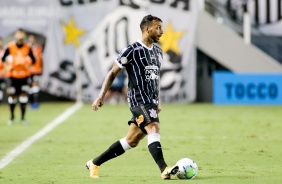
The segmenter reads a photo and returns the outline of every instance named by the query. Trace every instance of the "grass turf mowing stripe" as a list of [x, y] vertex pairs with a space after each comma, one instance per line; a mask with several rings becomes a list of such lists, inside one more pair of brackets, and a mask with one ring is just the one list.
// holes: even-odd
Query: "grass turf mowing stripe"
[[69, 108], [60, 115], [55, 119], [51, 122], [46, 125], [45, 127], [35, 134], [21, 143], [21, 144], [11, 151], [3, 158], [0, 161], [0, 169], [4, 168], [6, 166], [11, 162], [19, 155], [35, 142], [45, 135], [51, 131], [57, 126], [65, 121], [71, 115], [82, 107], [83, 103], [77, 102], [79, 103], [77, 103]]

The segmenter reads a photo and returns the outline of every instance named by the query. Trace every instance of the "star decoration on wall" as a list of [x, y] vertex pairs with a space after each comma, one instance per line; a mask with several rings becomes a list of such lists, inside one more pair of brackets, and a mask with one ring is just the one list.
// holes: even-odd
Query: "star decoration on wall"
[[71, 18], [68, 23], [69, 24], [63, 24], [62, 27], [65, 34], [64, 44], [68, 44], [72, 43], [77, 49], [80, 46], [79, 37], [83, 35], [86, 31], [82, 29], [77, 28], [75, 23], [74, 18]]
[[180, 50], [178, 44], [178, 40], [183, 36], [184, 32], [185, 31], [177, 31], [173, 30], [173, 27], [171, 23], [168, 23], [167, 27], [162, 36], [160, 39], [161, 49], [162, 47], [163, 52], [166, 52], [170, 50], [177, 54], [180, 54]]

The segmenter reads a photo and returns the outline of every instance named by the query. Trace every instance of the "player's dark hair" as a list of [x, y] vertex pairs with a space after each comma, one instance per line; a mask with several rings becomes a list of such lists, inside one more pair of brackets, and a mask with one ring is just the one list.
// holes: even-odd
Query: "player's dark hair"
[[25, 33], [25, 30], [23, 28], [19, 28], [15, 31], [17, 31]]
[[141, 20], [140, 27], [141, 31], [143, 31], [144, 27], [149, 26], [150, 26], [153, 20], [162, 22], [163, 21], [159, 18], [155, 16], [150, 15], [146, 15], [148, 16], [143, 17], [142, 22]]

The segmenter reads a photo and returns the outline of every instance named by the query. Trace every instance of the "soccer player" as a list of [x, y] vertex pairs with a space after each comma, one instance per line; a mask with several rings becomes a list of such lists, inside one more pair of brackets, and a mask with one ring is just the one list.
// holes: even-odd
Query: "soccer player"
[[160, 91], [160, 72], [161, 62], [163, 58], [163, 54], [161, 48], [156, 44], [159, 40], [163, 33], [162, 26], [162, 21], [160, 18], [150, 15], [146, 15], [142, 20], [140, 24], [142, 35], [142, 39], [137, 41], [123, 49], [119, 54], [111, 69], [108, 73], [104, 81], [98, 97], [92, 104], [93, 111], [97, 111], [99, 107], [103, 106], [105, 94], [110, 87], [115, 78], [121, 70], [125, 68], [128, 74], [128, 101], [133, 117], [128, 123], [129, 125], [129, 129], [127, 135], [123, 138], [115, 142], [105, 151], [97, 157], [87, 162], [86, 166], [90, 171], [90, 177], [95, 178], [99, 178], [98, 173], [99, 166], [109, 160], [121, 155], [126, 151], [137, 146], [140, 141], [147, 135], [148, 143], [148, 149], [160, 170], [162, 179], [170, 179], [171, 175], [177, 174], [178, 166], [168, 167], [164, 159], [160, 139], [160, 127], [158, 114], [161, 110], [159, 95]]
[[14, 35], [15, 41], [10, 42], [4, 50], [4, 53], [2, 58], [2, 62], [7, 63], [9, 69], [8, 74], [8, 88], [7, 86], [8, 101], [10, 108], [11, 116], [9, 122], [8, 120], [8, 125], [12, 125], [15, 117], [14, 113], [15, 107], [18, 101], [20, 103], [21, 115], [21, 123], [25, 125], [28, 123], [25, 119], [26, 106], [28, 102], [29, 82], [30, 73], [30, 69], [31, 65], [35, 63], [35, 58], [33, 54], [30, 46], [25, 42], [26, 34], [24, 30], [18, 29]]
[[31, 109], [37, 109], [39, 106], [39, 95], [40, 89], [39, 82], [39, 78], [42, 73], [42, 55], [43, 49], [41, 44], [37, 43], [36, 37], [33, 35], [29, 35], [28, 39], [28, 43], [29, 43], [31, 47], [36, 60], [35, 64], [31, 66], [31, 84], [30, 95]]

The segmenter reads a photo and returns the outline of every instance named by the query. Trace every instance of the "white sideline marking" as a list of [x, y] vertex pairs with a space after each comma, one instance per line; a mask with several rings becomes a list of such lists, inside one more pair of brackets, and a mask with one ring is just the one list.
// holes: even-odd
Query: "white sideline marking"
[[8, 153], [5, 157], [0, 160], [0, 169], [4, 168], [6, 166], [11, 162], [20, 154], [30, 146], [36, 141], [51, 131], [57, 126], [63, 122], [70, 116], [75, 112], [81, 108], [83, 104], [82, 102], [77, 102], [77, 103], [69, 108], [60, 115], [55, 119], [51, 122], [46, 125], [45, 127], [35, 134], [24, 141], [18, 146], [13, 150]]

